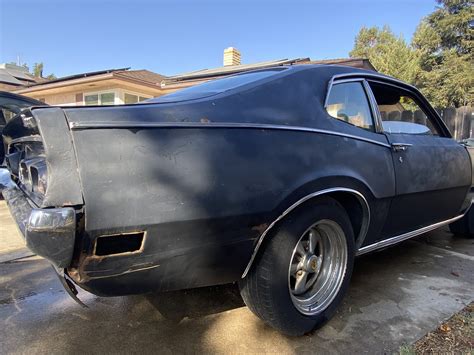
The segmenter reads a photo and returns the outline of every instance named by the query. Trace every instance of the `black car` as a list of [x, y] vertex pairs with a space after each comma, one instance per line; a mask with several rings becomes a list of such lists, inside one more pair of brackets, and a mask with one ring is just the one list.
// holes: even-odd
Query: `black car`
[[35, 108], [16, 117], [5, 127], [6, 158], [15, 186], [3, 193], [30, 249], [49, 260], [68, 281], [98, 295], [110, 296], [186, 289], [238, 281], [244, 301], [252, 311], [270, 325], [287, 334], [301, 335], [319, 326], [332, 316], [348, 287], [355, 257], [399, 242], [457, 220], [456, 232], [473, 233], [468, 213], [471, 203], [472, 169], [469, 149], [455, 141], [435, 111], [416, 88], [382, 74], [345, 67], [321, 65], [294, 65], [249, 72], [217, 80], [134, 105], [101, 107]]

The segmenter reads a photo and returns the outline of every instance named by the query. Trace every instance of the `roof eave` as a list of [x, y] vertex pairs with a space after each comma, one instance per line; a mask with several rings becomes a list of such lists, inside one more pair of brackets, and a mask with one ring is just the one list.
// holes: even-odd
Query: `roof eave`
[[91, 82], [107, 80], [113, 78], [113, 73], [104, 74], [97, 76], [80, 78], [67, 81], [62, 81], [50, 83], [43, 83], [13, 91], [19, 94], [29, 93], [46, 90], [53, 89], [75, 85], [83, 84]]
[[71, 80], [52, 83], [48, 83], [40, 84], [25, 88], [12, 91], [18, 94], [23, 94], [39, 92], [53, 89], [64, 88], [76, 85], [80, 85], [95, 82], [109, 80], [113, 79], [120, 80], [138, 85], [144, 86], [158, 90], [161, 90], [159, 83], [155, 84], [148, 82], [124, 76], [118, 75], [121, 73], [113, 72], [108, 73], [95, 76], [87, 77], [80, 78]]

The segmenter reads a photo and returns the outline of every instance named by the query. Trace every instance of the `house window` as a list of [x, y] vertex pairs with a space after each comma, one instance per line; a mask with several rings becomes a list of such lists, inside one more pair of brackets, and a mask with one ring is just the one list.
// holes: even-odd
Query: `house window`
[[115, 103], [115, 93], [113, 92], [104, 92], [106, 93], [94, 94], [88, 94], [84, 95], [84, 102], [86, 106], [97, 105], [114, 105]]
[[149, 98], [138, 95], [126, 93], [124, 95], [124, 103], [127, 104], [131, 104], [143, 101]]

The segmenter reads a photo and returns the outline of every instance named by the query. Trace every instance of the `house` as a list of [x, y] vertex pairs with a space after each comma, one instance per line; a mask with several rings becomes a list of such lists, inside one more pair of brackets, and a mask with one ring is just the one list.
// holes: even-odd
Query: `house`
[[358, 68], [376, 71], [376, 70], [367, 58], [349, 58], [318, 60], [312, 60], [308, 58], [285, 59], [249, 64], [241, 64], [241, 56], [239, 51], [232, 46], [224, 50], [223, 66], [217, 68], [200, 70], [168, 77], [164, 78], [161, 84], [161, 88], [169, 90], [177, 90], [198, 84], [207, 81], [216, 79], [224, 76], [243, 72], [253, 70], [263, 69], [278, 66], [300, 64], [324, 64], [343, 65]]
[[13, 91], [15, 93], [31, 97], [44, 102], [50, 105], [60, 105], [64, 106], [79, 105], [102, 105], [135, 103], [150, 98], [163, 95], [168, 90], [162, 90], [160, 84], [165, 77], [159, 74], [146, 70], [129, 70], [129, 68], [120, 68], [77, 74], [27, 86]]
[[367, 59], [355, 58], [333, 59], [314, 61], [309, 58], [283, 59], [249, 64], [241, 64], [241, 56], [239, 51], [232, 47], [224, 49], [223, 67], [200, 70], [167, 77], [147, 70], [130, 70], [130, 68], [113, 69], [91, 72], [69, 76], [38, 83], [27, 83], [19, 88], [15, 88], [13, 92], [31, 97], [51, 105], [60, 105], [64, 106], [77, 105], [112, 105], [136, 103], [146, 99], [159, 96], [201, 83], [233, 74], [276, 66], [300, 64], [333, 64], [344, 65], [372, 70], [376, 70]]
[[16, 65], [12, 63], [2, 63], [0, 66], [0, 90], [7, 91], [13, 91], [19, 88], [30, 85], [41, 83], [47, 81], [47, 79], [36, 77], [29, 73], [29, 71], [27, 67]]

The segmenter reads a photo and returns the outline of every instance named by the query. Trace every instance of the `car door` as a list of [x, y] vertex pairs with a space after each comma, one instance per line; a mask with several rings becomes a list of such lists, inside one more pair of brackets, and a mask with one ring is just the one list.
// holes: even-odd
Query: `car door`
[[374, 81], [368, 81], [378, 108], [378, 113], [381, 120], [383, 130], [392, 148], [392, 157], [396, 182], [396, 194], [392, 201], [388, 218], [382, 234], [386, 236], [394, 236], [445, 220], [458, 215], [471, 185], [471, 165], [469, 156], [465, 148], [451, 138], [449, 132], [435, 112], [418, 92], [392, 84]]

